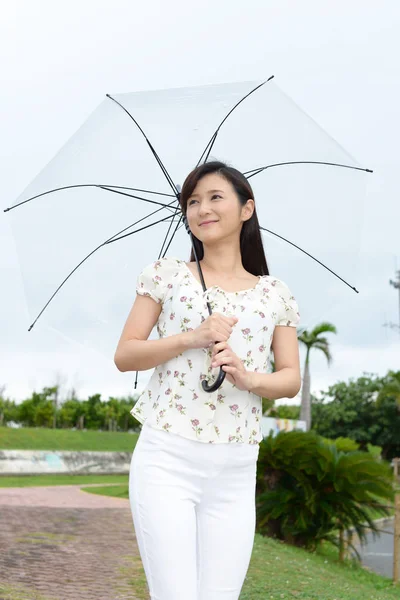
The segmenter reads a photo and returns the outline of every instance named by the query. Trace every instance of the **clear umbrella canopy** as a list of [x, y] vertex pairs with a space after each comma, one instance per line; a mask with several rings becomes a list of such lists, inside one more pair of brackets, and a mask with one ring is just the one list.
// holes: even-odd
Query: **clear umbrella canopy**
[[8, 213], [15, 241], [30, 318], [31, 335], [40, 335], [41, 325], [47, 325], [71, 340], [97, 351], [112, 360], [121, 331], [135, 297], [136, 278], [143, 267], [161, 256], [174, 256], [189, 261], [191, 248], [190, 239], [182, 222], [177, 197], [177, 188], [196, 165], [207, 160], [222, 160], [246, 174], [253, 188], [270, 273], [286, 282], [298, 300], [303, 327], [310, 327], [321, 320], [334, 319], [335, 312], [345, 310], [347, 298], [359, 291], [358, 260], [364, 211], [366, 170], [284, 93], [271, 78], [265, 82], [255, 81], [107, 95], [86, 121], [15, 201]]

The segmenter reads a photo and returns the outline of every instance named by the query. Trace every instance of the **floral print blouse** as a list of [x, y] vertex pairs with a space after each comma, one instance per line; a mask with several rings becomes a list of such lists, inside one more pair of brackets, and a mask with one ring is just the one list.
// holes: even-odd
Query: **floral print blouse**
[[[249, 371], [271, 372], [270, 349], [275, 325], [297, 327], [300, 317], [296, 300], [284, 282], [272, 276], [260, 276], [257, 284], [252, 288], [236, 292], [226, 292], [218, 286], [209, 287], [205, 292], [184, 261], [174, 257], [164, 257], [146, 266], [138, 276], [136, 288], [137, 294], [148, 296], [163, 305], [157, 324], [159, 338], [193, 330], [198, 327], [209, 315], [206, 302], [210, 302], [212, 312], [237, 316], [238, 320], [227, 342]], [[150, 426], [205, 443], [242, 443], [257, 444], [263, 440], [261, 431], [262, 399], [253, 393], [240, 390], [225, 378], [222, 384], [216, 391], [209, 393], [204, 391], [201, 384], [202, 380], [213, 381], [219, 372], [219, 367], [211, 368], [212, 352], [211, 348], [190, 349], [156, 367], [146, 387], [139, 397], [130, 413], [142, 424], [147, 420]]]

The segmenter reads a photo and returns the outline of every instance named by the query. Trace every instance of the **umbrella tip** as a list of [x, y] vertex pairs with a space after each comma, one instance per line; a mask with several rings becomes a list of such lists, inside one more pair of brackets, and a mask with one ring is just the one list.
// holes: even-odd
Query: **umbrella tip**
[[367, 168], [366, 170], [365, 168], [366, 172], [373, 173], [373, 170]]
[[276, 76], [273, 75], [271, 76], [267, 79], [267, 82], [271, 80]]
[[5, 208], [3, 212], [7, 212], [11, 209], [10, 208], [6, 208], [6, 210]]

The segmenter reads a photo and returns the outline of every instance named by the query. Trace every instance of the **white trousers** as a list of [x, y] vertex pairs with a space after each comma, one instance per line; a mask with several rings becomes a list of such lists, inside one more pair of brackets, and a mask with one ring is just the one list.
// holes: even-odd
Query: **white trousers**
[[204, 443], [151, 427], [145, 421], [132, 455], [129, 480], [129, 496], [135, 533], [149, 589], [151, 600], [238, 600], [250, 561], [254, 540], [256, 520], [255, 495], [257, 461], [259, 452], [259, 444], [237, 443]]

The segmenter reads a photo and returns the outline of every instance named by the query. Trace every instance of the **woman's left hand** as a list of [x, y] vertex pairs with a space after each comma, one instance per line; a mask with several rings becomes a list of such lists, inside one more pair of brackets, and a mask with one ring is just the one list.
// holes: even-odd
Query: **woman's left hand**
[[223, 371], [225, 371], [227, 380], [235, 385], [239, 390], [248, 391], [251, 386], [251, 373], [246, 370], [241, 360], [232, 350], [226, 341], [214, 344], [212, 352], [212, 360], [211, 364], [212, 368], [216, 368], [222, 366]]

